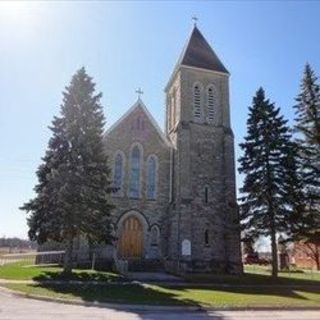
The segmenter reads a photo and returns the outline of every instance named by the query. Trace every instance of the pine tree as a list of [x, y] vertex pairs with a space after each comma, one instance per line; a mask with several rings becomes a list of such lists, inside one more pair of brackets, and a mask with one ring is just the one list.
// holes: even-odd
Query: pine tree
[[286, 124], [287, 122], [280, 114], [280, 109], [276, 107], [265, 98], [264, 90], [260, 88], [253, 99], [253, 103], [249, 110], [249, 117], [247, 121], [247, 135], [244, 143], [239, 144], [243, 152], [243, 156], [239, 159], [240, 165], [239, 172], [245, 175], [243, 187], [240, 190], [241, 194], [240, 203], [241, 220], [247, 237], [269, 236], [271, 238], [272, 260], [272, 275], [276, 278], [278, 270], [277, 247], [277, 233], [289, 231], [288, 227], [294, 213], [298, 211], [299, 205], [299, 182], [296, 173], [296, 146], [291, 140], [289, 129]]
[[36, 196], [21, 208], [29, 213], [28, 221], [30, 238], [42, 243], [48, 240], [63, 241], [65, 245], [65, 251], [64, 272], [72, 272], [73, 243], [78, 236], [86, 236], [91, 243], [109, 243], [112, 239], [110, 224], [110, 212], [113, 207], [108, 201], [111, 190], [109, 177], [110, 171], [107, 164], [107, 157], [104, 149], [103, 138], [104, 117], [102, 107], [100, 103], [101, 93], [95, 95], [95, 85], [90, 77], [86, 73], [85, 69], [81, 68], [73, 77], [70, 84], [63, 94], [63, 100], [60, 117], [54, 117], [51, 129], [53, 133], [48, 145], [48, 149], [42, 163], [37, 171], [38, 183], [35, 188]]
[[50, 128], [53, 134], [48, 143], [48, 150], [43, 158], [43, 162], [39, 167], [36, 173], [38, 178], [38, 183], [34, 189], [37, 196], [24, 205], [21, 209], [25, 210], [32, 213], [27, 219], [29, 230], [28, 234], [30, 239], [41, 244], [45, 242], [49, 239], [60, 242], [63, 240], [60, 230], [62, 223], [61, 215], [57, 214], [57, 211], [59, 207], [58, 194], [58, 189], [54, 184], [53, 178], [62, 162], [62, 155], [66, 153], [68, 149], [66, 138], [64, 137], [63, 124], [63, 119], [55, 117]]
[[[304, 74], [301, 83], [301, 91], [296, 99], [297, 103], [295, 107], [296, 114], [294, 130], [296, 134], [296, 140], [299, 145], [299, 154], [300, 174], [303, 182], [304, 200], [306, 204], [303, 224], [300, 225], [300, 229], [295, 229], [296, 236], [299, 240], [303, 240], [309, 243], [316, 245], [320, 243], [320, 88], [317, 82], [317, 78], [309, 64], [305, 66]], [[318, 258], [317, 264], [319, 267], [320, 263]]]

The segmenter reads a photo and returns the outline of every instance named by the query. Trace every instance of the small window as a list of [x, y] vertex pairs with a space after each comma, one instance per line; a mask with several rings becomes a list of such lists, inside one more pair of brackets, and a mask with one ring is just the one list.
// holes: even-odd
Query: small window
[[157, 246], [159, 245], [160, 231], [158, 227], [157, 226], [153, 226], [151, 230], [151, 246]]
[[207, 230], [206, 229], [204, 235], [205, 245], [209, 245], [209, 231]]
[[207, 203], [208, 203], [209, 199], [209, 188], [206, 186], [204, 190], [204, 202]]
[[134, 121], [133, 121], [131, 125], [131, 129], [140, 130], [144, 130], [145, 126], [145, 122], [143, 116], [137, 116]]

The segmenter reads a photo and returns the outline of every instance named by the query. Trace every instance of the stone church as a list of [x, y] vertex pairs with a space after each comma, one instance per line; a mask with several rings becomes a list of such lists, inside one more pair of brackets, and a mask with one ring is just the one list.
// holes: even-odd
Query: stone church
[[235, 191], [234, 138], [230, 124], [229, 91], [229, 73], [201, 33], [195, 25], [165, 88], [166, 99], [165, 116], [165, 132], [162, 131], [140, 98], [136, 102], [105, 134], [105, 143], [112, 171], [113, 186], [118, 190], [111, 196], [115, 207], [113, 214], [113, 226], [116, 237], [116, 251], [117, 257], [128, 261], [129, 269], [152, 270], [156, 266], [175, 273], [192, 272], [219, 272], [240, 273], [242, 269], [240, 250], [240, 236], [238, 212]]

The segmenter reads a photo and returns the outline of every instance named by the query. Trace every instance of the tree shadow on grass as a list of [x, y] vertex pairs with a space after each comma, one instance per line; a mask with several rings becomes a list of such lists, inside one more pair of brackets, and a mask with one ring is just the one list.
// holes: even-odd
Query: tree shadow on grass
[[[281, 278], [274, 280], [269, 276], [261, 275], [235, 277], [229, 276], [221, 276], [221, 282], [213, 281], [211, 286], [210, 282], [202, 283], [191, 282], [186, 284], [171, 284], [143, 285], [135, 283], [127, 283], [109, 284], [105, 281], [110, 281], [110, 274], [81, 272], [73, 274], [74, 278], [68, 276], [67, 280], [79, 280], [84, 282], [78, 284], [64, 282], [56, 283], [49, 280], [65, 280], [59, 272], [46, 272], [42, 275], [34, 279], [40, 282], [37, 284], [28, 285], [32, 290], [36, 294], [75, 299], [80, 299], [86, 302], [92, 302], [126, 304], [169, 305], [191, 306], [210, 305], [215, 307], [238, 306], [242, 307], [253, 306], [307, 306], [320, 304], [320, 281], [316, 281], [301, 279], [289, 279]], [[87, 281], [102, 281], [98, 284], [94, 284]], [[319, 297], [307, 295], [310, 294], [319, 294]], [[115, 281], [120, 282], [116, 278]], [[218, 319], [222, 319], [217, 315]], [[198, 292], [191, 292], [195, 290]]]
[[29, 287], [34, 288], [36, 294], [43, 294], [55, 297], [59, 296], [73, 299], [77, 298], [87, 302], [97, 302], [127, 304], [168, 305], [196, 306], [205, 305], [211, 305], [216, 307], [227, 306], [241, 306], [292, 305], [304, 305], [320, 303], [320, 297], [313, 299], [313, 297], [304, 296], [304, 293], [320, 294], [319, 287], [283, 287], [279, 286], [275, 287], [271, 286], [232, 286], [228, 287], [218, 286], [209, 287], [202, 284], [182, 287], [163, 285], [146, 285], [127, 283], [129, 284], [95, 284], [82, 282], [82, 284], [42, 282], [43, 283], [29, 285]]
[[45, 271], [38, 275], [34, 277], [33, 276], [33, 280], [40, 282], [51, 281], [70, 281], [68, 280], [77, 281], [90, 281], [113, 282], [128, 282], [129, 280], [122, 276], [117, 274], [111, 273], [90, 272], [88, 271], [74, 272], [70, 274], [65, 274], [61, 272], [57, 271]]
[[[98, 302], [105, 303], [149, 305], [199, 306], [197, 302], [185, 299], [180, 300], [176, 294], [164, 289], [156, 290], [153, 286], [138, 284], [115, 284], [117, 285], [82, 283], [84, 284], [67, 284], [45, 283], [41, 283], [37, 284], [32, 284], [27, 286], [37, 290], [33, 291], [37, 294], [45, 294], [54, 297], [60, 296], [66, 298], [79, 298], [86, 302]], [[45, 292], [40, 289], [45, 289], [50, 291]]]
[[[320, 304], [320, 287], [296, 287], [288, 288], [290, 287], [256, 286], [232, 286], [228, 287], [220, 286], [215, 286], [211, 287], [198, 285], [200, 286], [192, 286], [192, 289], [199, 291], [211, 291], [213, 298], [217, 293], [220, 297], [225, 296], [229, 302], [229, 299], [233, 300], [230, 305], [237, 306], [238, 304], [237, 297], [241, 300], [245, 300], [248, 302], [243, 302], [243, 305], [267, 305], [288, 304], [288, 299], [295, 299], [300, 300], [301, 304], [304, 304], [304, 302], [311, 302]], [[310, 299], [299, 293], [300, 292], [316, 294], [319, 294], [319, 298], [315, 300]], [[174, 290], [183, 292], [191, 288], [176, 287]], [[228, 297], [227, 298], [227, 294], [240, 294], [238, 296]], [[273, 300], [269, 300], [267, 299], [273, 296]], [[264, 301], [263, 297], [267, 298]], [[226, 300], [225, 305], [228, 304]], [[170, 286], [171, 290], [173, 288]]]
[[313, 286], [317, 286], [320, 288], [320, 280], [304, 279], [300, 279], [288, 276], [281, 276], [275, 279], [270, 276], [271, 275], [259, 274], [246, 273], [238, 276], [236, 275], [208, 274], [193, 274], [185, 276], [184, 278], [187, 282], [201, 284], [201, 283], [210, 284], [237, 285], [252, 285], [250, 286], [259, 285], [291, 286], [299, 286], [303, 287]]
[[[157, 290], [152, 286], [147, 286], [139, 284], [97, 285], [89, 284], [77, 285], [67, 284], [69, 285], [46, 284], [37, 284], [27, 285], [35, 289], [40, 289], [36, 294], [42, 295], [41, 289], [49, 290], [56, 295], [50, 295], [52, 296], [72, 299], [79, 298], [85, 303], [91, 303], [95, 302], [112, 304], [108, 308], [120, 311], [128, 311], [139, 316], [139, 319], [153, 320], [166, 319], [173, 319], [181, 317], [182, 311], [184, 320], [194, 320], [198, 319], [205, 320], [223, 320], [224, 316], [214, 311], [208, 312], [204, 310], [200, 310], [200, 304], [194, 300], [184, 299], [178, 299], [177, 295], [162, 288], [162, 290]], [[143, 311], [143, 305], [162, 306], [178, 306], [183, 308], [178, 310], [166, 310], [164, 314], [159, 313], [160, 309], [153, 311]], [[129, 305], [141, 305], [141, 311], [139, 311], [139, 306], [132, 312]], [[106, 308], [106, 305], [97, 305], [94, 307]], [[191, 310], [186, 307], [197, 307]]]
[[[320, 285], [320, 281], [314, 280], [283, 278], [274, 279], [270, 276], [266, 275], [245, 274], [241, 276], [221, 275], [215, 275], [205, 281], [204, 277], [199, 281], [198, 277], [189, 278], [189, 288], [202, 291], [212, 290], [212, 295], [218, 292], [220, 296], [231, 294], [239, 294], [239, 299], [243, 299], [241, 295], [245, 295], [250, 305], [250, 298], [247, 297], [252, 295], [252, 299], [257, 302], [253, 304], [267, 305], [269, 302], [277, 305], [282, 303], [287, 304], [289, 300], [279, 298], [296, 299], [296, 304], [301, 305], [311, 303], [320, 305]], [[189, 289], [185, 286], [178, 287], [175, 287], [174, 289], [182, 292]], [[309, 297], [303, 294], [318, 294], [319, 296], [313, 299], [313, 296]], [[164, 288], [174, 288], [171, 285], [169, 286], [164, 286]], [[262, 296], [267, 296], [265, 301]], [[233, 296], [235, 301], [237, 296]]]

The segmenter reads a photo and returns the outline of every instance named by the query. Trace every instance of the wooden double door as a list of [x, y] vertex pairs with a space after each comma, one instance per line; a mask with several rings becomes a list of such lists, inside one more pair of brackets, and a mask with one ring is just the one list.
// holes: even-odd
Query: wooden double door
[[142, 224], [138, 218], [134, 216], [130, 216], [124, 220], [122, 226], [118, 244], [118, 252], [120, 257], [127, 258], [141, 258], [143, 253], [143, 228]]

